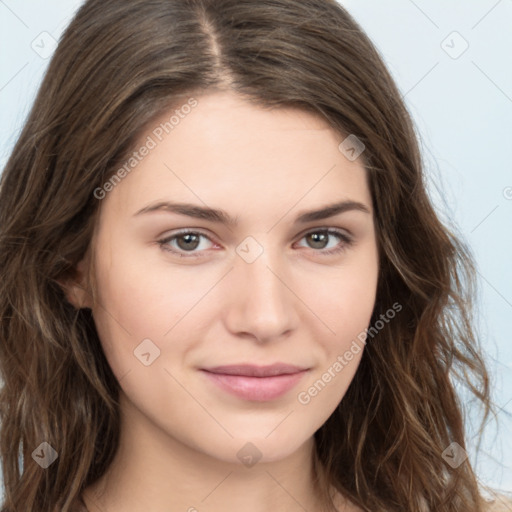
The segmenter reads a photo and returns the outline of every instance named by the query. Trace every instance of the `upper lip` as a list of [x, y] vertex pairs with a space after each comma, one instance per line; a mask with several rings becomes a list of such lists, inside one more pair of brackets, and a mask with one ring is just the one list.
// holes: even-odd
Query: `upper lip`
[[211, 373], [242, 376], [259, 377], [265, 377], [289, 374], [294, 374], [308, 369], [293, 365], [280, 363], [264, 366], [260, 366], [244, 364], [226, 365], [202, 369]]

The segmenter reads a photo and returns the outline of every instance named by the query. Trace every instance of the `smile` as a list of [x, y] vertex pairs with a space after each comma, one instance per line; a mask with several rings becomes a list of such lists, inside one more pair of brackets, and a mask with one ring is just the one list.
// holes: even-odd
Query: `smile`
[[279, 398], [296, 386], [308, 370], [295, 367], [279, 365], [266, 367], [242, 366], [220, 367], [209, 369], [201, 369], [202, 373], [214, 384], [222, 390], [244, 400], [259, 401], [268, 401]]

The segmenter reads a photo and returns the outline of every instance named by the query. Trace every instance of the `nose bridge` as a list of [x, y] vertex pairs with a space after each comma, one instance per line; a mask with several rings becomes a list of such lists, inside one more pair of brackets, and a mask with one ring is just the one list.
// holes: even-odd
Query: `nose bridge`
[[250, 333], [259, 339], [269, 338], [278, 336], [292, 328], [295, 322], [294, 295], [288, 288], [290, 284], [285, 282], [288, 274], [285, 270], [286, 263], [283, 255], [269, 247], [269, 243], [259, 241], [252, 237], [248, 237], [236, 248], [237, 254], [235, 262], [234, 277], [235, 282], [230, 305], [230, 328], [235, 331]]
[[249, 241], [245, 244], [244, 250], [249, 245], [249, 257], [239, 256], [236, 266], [237, 272], [246, 288], [246, 299], [254, 299], [254, 305], [260, 309], [267, 304], [270, 310], [281, 304], [290, 298], [285, 296], [285, 288], [281, 280], [277, 277], [283, 267], [282, 262], [283, 258], [270, 248], [268, 243], [264, 246], [258, 241], [259, 247]]

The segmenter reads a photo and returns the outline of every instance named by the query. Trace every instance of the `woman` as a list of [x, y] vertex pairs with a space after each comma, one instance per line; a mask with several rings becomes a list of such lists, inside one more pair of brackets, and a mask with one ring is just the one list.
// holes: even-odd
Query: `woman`
[[414, 128], [398, 91], [372, 43], [345, 10], [332, 1], [130, 0], [123, 2], [89, 0], [80, 9], [58, 46], [24, 129], [2, 175], [0, 194], [2, 293], [1, 370], [4, 383], [1, 396], [2, 427], [0, 441], [6, 495], [2, 511], [87, 511], [184, 510], [480, 511], [488, 509], [466, 454], [462, 413], [451, 378], [467, 383], [483, 407], [485, 421], [490, 409], [488, 375], [470, 324], [473, 269], [468, 250], [438, 219], [427, 196]]

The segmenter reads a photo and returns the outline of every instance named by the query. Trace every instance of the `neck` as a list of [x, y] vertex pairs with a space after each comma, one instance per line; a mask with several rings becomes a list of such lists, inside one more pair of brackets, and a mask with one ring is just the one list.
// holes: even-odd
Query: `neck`
[[106, 474], [84, 491], [84, 500], [89, 512], [110, 511], [129, 512], [143, 510], [167, 512], [171, 509], [192, 512], [210, 511], [218, 512], [240, 508], [246, 512], [265, 512], [276, 510], [287, 512], [306, 510], [313, 512], [324, 512], [325, 508], [321, 495], [315, 483], [317, 465], [314, 459], [315, 441], [312, 437], [286, 458], [270, 462], [259, 462], [250, 467], [217, 459], [173, 438], [152, 423], [133, 407], [125, 404], [122, 420], [120, 444], [115, 457]]

